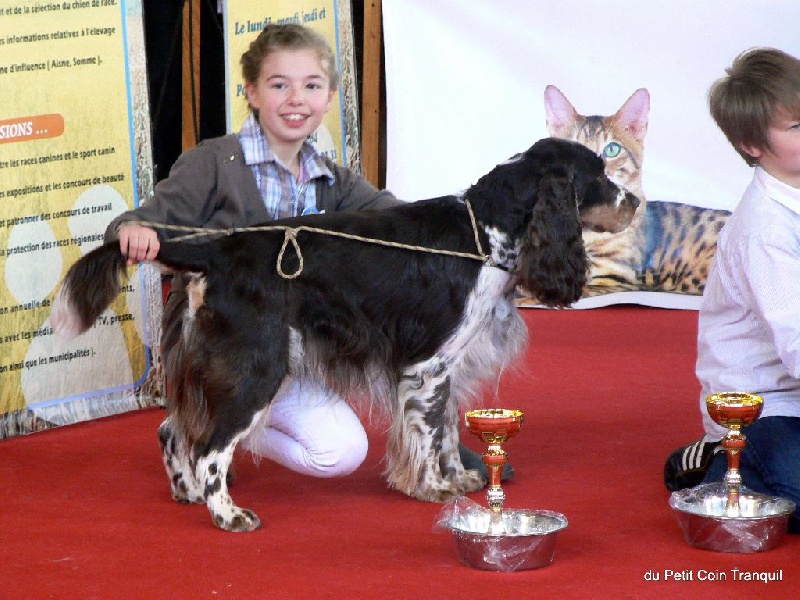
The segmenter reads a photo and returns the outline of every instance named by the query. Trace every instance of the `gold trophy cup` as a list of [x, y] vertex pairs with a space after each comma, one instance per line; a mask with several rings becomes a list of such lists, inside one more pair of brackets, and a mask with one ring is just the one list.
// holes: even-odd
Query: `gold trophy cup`
[[707, 411], [713, 421], [729, 430], [720, 442], [727, 455], [727, 470], [723, 481], [705, 483], [672, 492], [669, 503], [675, 513], [686, 541], [694, 547], [719, 552], [749, 553], [766, 551], [777, 546], [787, 530], [788, 521], [796, 505], [785, 498], [753, 492], [743, 485], [740, 470], [741, 455], [746, 445], [746, 438], [741, 430], [760, 417], [764, 400], [758, 395], [739, 392], [723, 392], [706, 396]]
[[763, 397], [754, 394], [737, 392], [725, 392], [709, 395], [706, 399], [707, 412], [714, 422], [730, 431], [721, 439], [721, 444], [727, 455], [728, 466], [724, 480], [727, 491], [726, 515], [730, 517], [736, 517], [740, 515], [740, 492], [742, 480], [739, 468], [741, 455], [746, 445], [746, 437], [741, 430], [759, 417], [763, 407]]
[[465, 423], [470, 432], [488, 445], [488, 449], [481, 456], [489, 471], [489, 486], [487, 492], [487, 501], [489, 506], [493, 511], [498, 513], [502, 511], [505, 498], [505, 494], [501, 486], [501, 477], [503, 468], [507, 461], [507, 453], [502, 449], [502, 444], [518, 433], [523, 423], [523, 412], [519, 410], [503, 409], [480, 409], [465, 412]]
[[501, 445], [518, 433], [523, 423], [523, 412], [519, 410], [501, 409], [479, 409], [466, 412], [464, 416], [466, 428], [489, 446], [482, 456], [489, 473], [489, 487], [487, 491], [488, 509], [463, 496], [455, 498], [446, 505], [439, 523], [451, 532], [460, 562], [474, 568], [492, 571], [514, 571], [541, 568], [553, 562], [558, 532], [567, 527], [567, 519], [563, 514], [547, 510], [503, 509], [505, 495], [501, 485], [502, 470], [507, 461], [507, 454]]

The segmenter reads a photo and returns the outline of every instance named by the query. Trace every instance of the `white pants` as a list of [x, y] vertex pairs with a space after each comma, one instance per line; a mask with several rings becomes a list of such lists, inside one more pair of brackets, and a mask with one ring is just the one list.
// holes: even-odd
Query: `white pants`
[[353, 472], [365, 459], [368, 448], [367, 435], [358, 417], [345, 401], [329, 389], [307, 382], [290, 381], [282, 388], [270, 405], [267, 415], [241, 443], [242, 447], [256, 455], [270, 459], [296, 472], [317, 477], [332, 477], [346, 475]]

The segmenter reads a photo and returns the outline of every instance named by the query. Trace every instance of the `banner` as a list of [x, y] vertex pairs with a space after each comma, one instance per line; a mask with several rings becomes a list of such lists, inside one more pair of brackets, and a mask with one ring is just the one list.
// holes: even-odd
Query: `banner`
[[354, 57], [351, 7], [349, 1], [325, 0], [226, 0], [224, 9], [227, 127], [229, 133], [238, 132], [249, 112], [239, 59], [266, 24], [297, 23], [316, 30], [326, 38], [337, 57], [340, 82], [338, 97], [311, 139], [316, 149], [333, 161], [360, 171], [360, 142], [358, 132], [358, 111]]
[[[800, 57], [800, 39], [794, 26], [800, 16], [800, 5], [794, 0], [729, 0], [607, 3], [601, 4], [572, 0], [497, 0], [490, 2], [471, 0], [383, 0], [387, 88], [387, 187], [401, 198], [415, 200], [464, 190], [496, 165], [556, 131], [560, 138], [573, 133], [612, 163], [633, 156], [622, 174], [632, 180], [642, 203], [638, 220], [626, 233], [628, 255], [592, 265], [592, 279], [599, 283], [575, 306], [587, 308], [620, 301], [679, 308], [697, 308], [716, 242], [716, 233], [738, 201], [753, 174], [709, 117], [707, 94], [711, 83], [722, 76], [736, 55], [753, 46], [773, 46]], [[581, 117], [599, 116], [575, 133]], [[615, 115], [629, 130], [612, 131]], [[621, 286], [602, 286], [612, 275], [622, 282]]]
[[105, 228], [113, 218], [151, 195], [152, 179], [148, 108], [141, 0], [16, 0], [0, 5], [0, 282], [0, 438], [130, 410], [152, 402], [143, 389], [152, 362], [160, 315], [160, 277], [152, 266], [132, 270], [133, 276], [114, 304], [87, 333], [69, 342], [54, 334], [49, 322], [50, 307], [63, 275], [74, 261], [102, 243]]

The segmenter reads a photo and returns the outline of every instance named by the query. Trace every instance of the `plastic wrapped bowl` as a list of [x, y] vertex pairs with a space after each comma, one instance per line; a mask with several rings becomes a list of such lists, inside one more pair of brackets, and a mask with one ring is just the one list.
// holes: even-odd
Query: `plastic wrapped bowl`
[[492, 571], [515, 571], [541, 568], [553, 563], [558, 532], [566, 528], [568, 524], [566, 517], [561, 513], [545, 510], [506, 509], [498, 513], [482, 507], [464, 498], [459, 498], [444, 508], [439, 524], [451, 533], [458, 558], [462, 564], [478, 569]]
[[786, 533], [789, 518], [795, 510], [795, 504], [787, 499], [757, 494], [743, 487], [739, 491], [739, 516], [727, 516], [727, 489], [725, 483], [711, 483], [671, 493], [669, 504], [674, 511], [686, 542], [695, 547], [710, 551], [734, 553], [752, 553], [766, 551], [776, 547]]

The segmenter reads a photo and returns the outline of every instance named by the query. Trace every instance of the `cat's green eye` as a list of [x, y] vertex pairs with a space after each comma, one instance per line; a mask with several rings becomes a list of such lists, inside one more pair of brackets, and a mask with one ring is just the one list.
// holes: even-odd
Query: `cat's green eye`
[[603, 157], [608, 159], [617, 157], [620, 153], [622, 148], [620, 144], [616, 142], [611, 142], [605, 146], [603, 150]]

